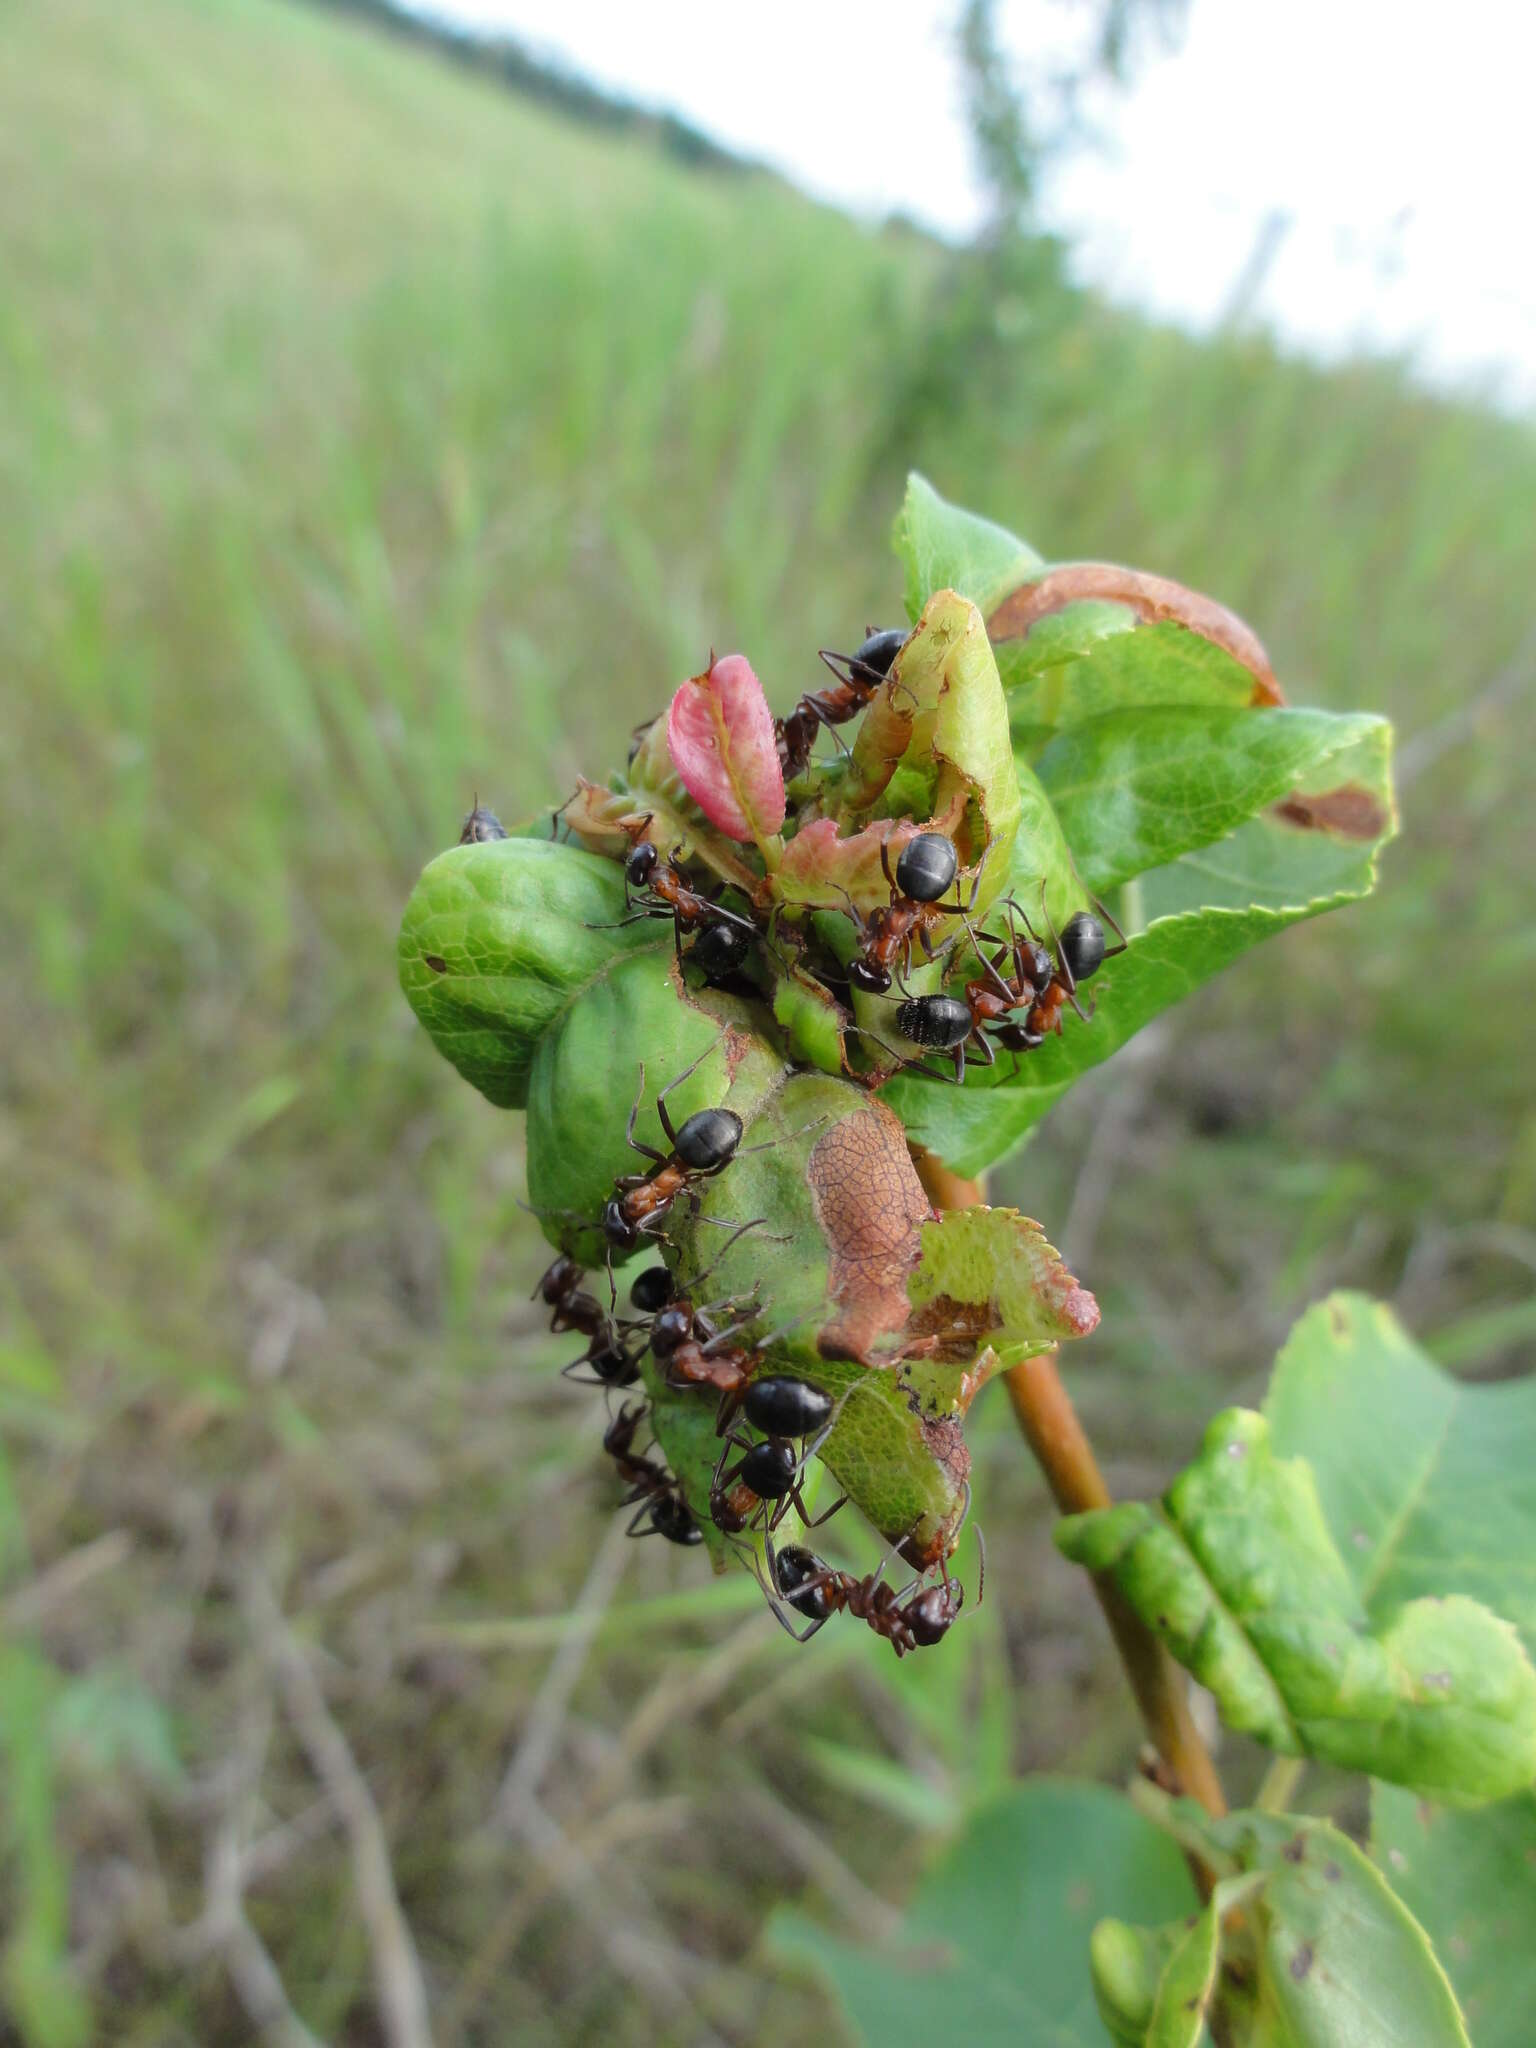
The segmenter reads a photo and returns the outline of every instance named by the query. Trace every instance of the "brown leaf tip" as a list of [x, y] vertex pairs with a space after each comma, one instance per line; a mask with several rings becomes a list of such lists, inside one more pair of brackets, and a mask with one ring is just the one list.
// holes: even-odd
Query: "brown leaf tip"
[[1252, 705], [1282, 705], [1285, 700], [1262, 642], [1244, 620], [1215, 600], [1166, 578], [1115, 564], [1089, 562], [1064, 565], [1010, 591], [985, 622], [992, 642], [1024, 638], [1038, 621], [1078, 602], [1095, 601], [1122, 604], [1147, 624], [1172, 622], [1221, 647], [1253, 675]]

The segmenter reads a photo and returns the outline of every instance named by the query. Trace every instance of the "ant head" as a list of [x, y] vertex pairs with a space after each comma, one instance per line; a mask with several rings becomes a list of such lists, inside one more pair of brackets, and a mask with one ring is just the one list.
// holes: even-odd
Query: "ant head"
[[1077, 912], [1070, 918], [1060, 934], [1060, 953], [1074, 981], [1084, 981], [1095, 973], [1105, 957], [1107, 941], [1103, 926], [1095, 916], [1087, 912]]
[[742, 1119], [734, 1112], [721, 1107], [696, 1112], [686, 1120], [678, 1131], [675, 1146], [675, 1156], [682, 1166], [692, 1171], [705, 1172], [716, 1170], [730, 1160], [739, 1145], [743, 1132]]
[[537, 1292], [548, 1306], [557, 1306], [582, 1277], [582, 1267], [567, 1253], [561, 1252], [547, 1267], [539, 1282]]
[[937, 902], [954, 882], [958, 871], [958, 853], [952, 841], [939, 833], [919, 833], [906, 844], [897, 860], [895, 875], [897, 888], [907, 899], [927, 903]]
[[888, 969], [856, 957], [849, 965], [848, 974], [850, 985], [861, 993], [872, 995], [886, 994], [891, 985], [891, 975]]
[[634, 888], [642, 888], [648, 884], [656, 868], [659, 858], [657, 847], [649, 840], [640, 840], [632, 848], [625, 860], [625, 874], [627, 883]]
[[672, 1280], [664, 1265], [648, 1268], [636, 1277], [631, 1286], [629, 1298], [632, 1306], [643, 1315], [654, 1315], [672, 1299]]
[[659, 1358], [669, 1357], [693, 1337], [694, 1329], [694, 1316], [691, 1306], [685, 1302], [668, 1302], [655, 1314], [648, 1334], [651, 1351]]
[[621, 1199], [614, 1197], [605, 1203], [602, 1219], [602, 1228], [608, 1244], [615, 1250], [633, 1251], [639, 1243], [639, 1229], [629, 1216]]

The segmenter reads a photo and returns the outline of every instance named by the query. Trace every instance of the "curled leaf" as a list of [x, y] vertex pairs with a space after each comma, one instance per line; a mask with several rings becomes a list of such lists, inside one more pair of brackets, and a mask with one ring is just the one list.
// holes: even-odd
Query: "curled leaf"
[[667, 740], [672, 762], [685, 788], [710, 822], [736, 841], [756, 840], [760, 848], [778, 832], [785, 818], [786, 800], [772, 717], [756, 674], [743, 654], [715, 658], [707, 670], [678, 686], [668, 713]]
[[1466, 2027], [1448, 1979], [1421, 1925], [1357, 1846], [1327, 1821], [1243, 1811], [1213, 1822], [1187, 1800], [1170, 1805], [1170, 1832], [1221, 1877], [1202, 1913], [1154, 1931], [1106, 1920], [1094, 1929], [1091, 1952], [1099, 2008], [1117, 2048], [1198, 2048], [1213, 2041], [1239, 2048], [1342, 2048], [1345, 2043], [1413, 2044], [1413, 2048], [1469, 2048]]
[[1536, 1675], [1513, 1626], [1474, 1600], [1458, 1595], [1413, 1599], [1372, 1624], [1324, 1517], [1313, 1472], [1303, 1460], [1276, 1458], [1264, 1416], [1232, 1409], [1210, 1424], [1200, 1457], [1173, 1483], [1160, 1508], [1137, 1502], [1066, 1518], [1056, 1538], [1064, 1553], [1093, 1572], [1110, 1572], [1122, 1593], [1217, 1700], [1225, 1720], [1284, 1754], [1316, 1756], [1463, 1806], [1511, 1796], [1536, 1777]]

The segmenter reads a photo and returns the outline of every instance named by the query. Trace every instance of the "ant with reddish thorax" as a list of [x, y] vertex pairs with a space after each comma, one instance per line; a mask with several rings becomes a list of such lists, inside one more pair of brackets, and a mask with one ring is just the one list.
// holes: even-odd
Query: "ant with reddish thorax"
[[[897, 1030], [928, 1049], [954, 1055], [956, 1082], [963, 1082], [967, 1052], [972, 1050], [985, 1066], [995, 1064], [995, 1046], [1020, 1054], [1037, 1048], [1051, 1030], [1061, 1034], [1061, 1010], [1069, 1003], [1086, 1022], [1094, 1015], [1077, 1001], [1078, 986], [1093, 975], [1105, 959], [1126, 949], [1125, 937], [1107, 911], [1102, 911], [1121, 943], [1109, 949], [1101, 921], [1089, 912], [1076, 912], [1056, 939], [1055, 957], [1041, 942], [1011, 897], [1003, 904], [1009, 920], [1009, 938], [966, 928], [983, 972], [965, 984], [964, 999], [936, 996], [910, 999], [897, 1013]], [[1003, 948], [989, 958], [983, 945]]]
[[720, 1174], [737, 1155], [744, 1127], [740, 1116], [724, 1107], [698, 1110], [675, 1129], [666, 1107], [666, 1097], [698, 1068], [714, 1049], [713, 1044], [658, 1094], [655, 1107], [671, 1151], [665, 1154], [635, 1138], [635, 1126], [644, 1092], [644, 1066], [641, 1062], [639, 1086], [625, 1129], [629, 1147], [654, 1162], [645, 1173], [618, 1177], [614, 1195], [604, 1206], [602, 1225], [607, 1242], [614, 1250], [633, 1251], [643, 1233], [654, 1232], [680, 1195], [691, 1191], [693, 1182]]
[[[740, 1143], [744, 1127], [740, 1115], [723, 1107], [701, 1109], [675, 1129], [666, 1107], [666, 1097], [698, 1068], [720, 1042], [719, 1038], [657, 1095], [655, 1107], [671, 1150], [667, 1155], [635, 1138], [634, 1131], [644, 1087], [644, 1066], [641, 1062], [639, 1085], [625, 1130], [629, 1146], [654, 1163], [645, 1173], [617, 1177], [614, 1196], [603, 1206], [602, 1229], [612, 1251], [634, 1251], [644, 1234], [653, 1234], [680, 1195], [687, 1193], [697, 1209], [700, 1205], [693, 1183], [720, 1175], [736, 1156], [744, 1156]], [[748, 1225], [733, 1225], [725, 1218], [711, 1217], [700, 1219], [736, 1231], [758, 1226], [764, 1219], [753, 1219]], [[786, 1139], [781, 1136], [744, 1149], [746, 1153], [766, 1150]], [[800, 1135], [826, 1119], [818, 1118], [790, 1136]]]
[[604, 1310], [596, 1297], [580, 1287], [584, 1271], [569, 1254], [560, 1253], [542, 1275], [534, 1293], [553, 1309], [550, 1328], [555, 1332], [575, 1331], [590, 1338], [588, 1350], [561, 1369], [563, 1376], [578, 1377], [583, 1366], [591, 1369], [586, 1383], [614, 1387], [631, 1385], [639, 1376], [638, 1356], [627, 1343], [613, 1313]]
[[818, 650], [819, 657], [836, 679], [836, 688], [803, 694], [789, 717], [774, 721], [781, 768], [785, 780], [792, 780], [807, 769], [818, 730], [824, 727], [834, 732], [868, 705], [875, 692], [887, 678], [893, 662], [909, 635], [906, 628], [872, 630], [853, 656], [840, 655], [826, 649]]
[[891, 889], [891, 903], [862, 914], [850, 900], [850, 910], [859, 939], [859, 952], [847, 967], [850, 986], [865, 994], [882, 995], [890, 989], [892, 978], [910, 970], [912, 942], [918, 939], [927, 958], [934, 957], [929, 933], [945, 915], [967, 916], [974, 906], [986, 857], [977, 868], [968, 902], [945, 905], [940, 900], [958, 874], [959, 858], [954, 843], [940, 833], [916, 833], [903, 847], [892, 874], [888, 842], [881, 847], [881, 869]]
[[[758, 933], [751, 921], [720, 905], [714, 897], [689, 885], [675, 851], [664, 860], [652, 840], [638, 836], [623, 863], [627, 915], [613, 924], [592, 925], [589, 929], [618, 929], [648, 918], [669, 918], [673, 921], [675, 948], [680, 966], [684, 958], [682, 942], [685, 931], [697, 934], [687, 957], [697, 963], [708, 980], [726, 979], [741, 968]], [[649, 813], [631, 829], [642, 834], [650, 821]]]
[[622, 1506], [639, 1505], [625, 1532], [632, 1537], [656, 1534], [685, 1547], [703, 1542], [702, 1530], [687, 1503], [678, 1480], [654, 1459], [636, 1452], [633, 1445], [641, 1424], [650, 1415], [647, 1403], [632, 1408], [626, 1402], [605, 1433], [602, 1446], [616, 1464], [621, 1479], [631, 1484]]
[[[729, 1427], [711, 1483], [710, 1500], [712, 1516], [721, 1527], [719, 1504], [729, 1502], [733, 1487], [745, 1486], [757, 1497], [765, 1531], [772, 1532], [792, 1506], [807, 1529], [825, 1523], [846, 1502], [846, 1493], [814, 1519], [809, 1515], [801, 1490], [801, 1474], [832, 1427], [835, 1405], [825, 1392], [787, 1375], [771, 1375], [747, 1384], [738, 1403], [748, 1422], [763, 1432], [762, 1440], [752, 1441]], [[727, 1462], [733, 1449], [743, 1453], [727, 1471]], [[798, 1456], [793, 1445], [798, 1438], [801, 1447]]]
[[[917, 1578], [899, 1592], [883, 1581], [884, 1563], [862, 1579], [829, 1566], [806, 1547], [795, 1545], [776, 1553], [770, 1539], [766, 1546], [768, 1573], [763, 1583], [779, 1623], [800, 1642], [810, 1639], [834, 1613], [845, 1611], [866, 1622], [880, 1636], [891, 1643], [898, 1657], [918, 1648], [937, 1645], [959, 1617], [964, 1601], [964, 1586], [946, 1573], [940, 1584], [926, 1586]], [[808, 1625], [800, 1631], [784, 1615], [785, 1606], [806, 1617]]]

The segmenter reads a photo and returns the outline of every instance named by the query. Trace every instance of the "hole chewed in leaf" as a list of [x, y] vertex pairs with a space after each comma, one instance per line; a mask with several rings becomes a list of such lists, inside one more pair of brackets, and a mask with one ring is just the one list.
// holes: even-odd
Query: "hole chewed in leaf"
[[1380, 839], [1390, 822], [1380, 800], [1368, 789], [1358, 784], [1347, 784], [1333, 790], [1313, 795], [1294, 794], [1273, 807], [1272, 813], [1278, 820], [1301, 829], [1327, 832], [1338, 838], [1368, 843]]
[[1064, 565], [1016, 588], [995, 607], [986, 625], [992, 643], [1025, 638], [1037, 622], [1075, 603], [1092, 601], [1122, 604], [1150, 625], [1170, 621], [1221, 647], [1254, 676], [1253, 705], [1283, 705], [1285, 701], [1264, 646], [1252, 629], [1227, 607], [1168, 578], [1107, 563], [1080, 563]]
[[807, 1164], [807, 1179], [829, 1255], [829, 1295], [837, 1311], [819, 1338], [823, 1355], [871, 1362], [872, 1348], [882, 1339], [901, 1331], [908, 1318], [907, 1277], [921, 1255], [919, 1228], [932, 1213], [912, 1166], [901, 1122], [881, 1104], [873, 1103], [833, 1125], [813, 1146]]

